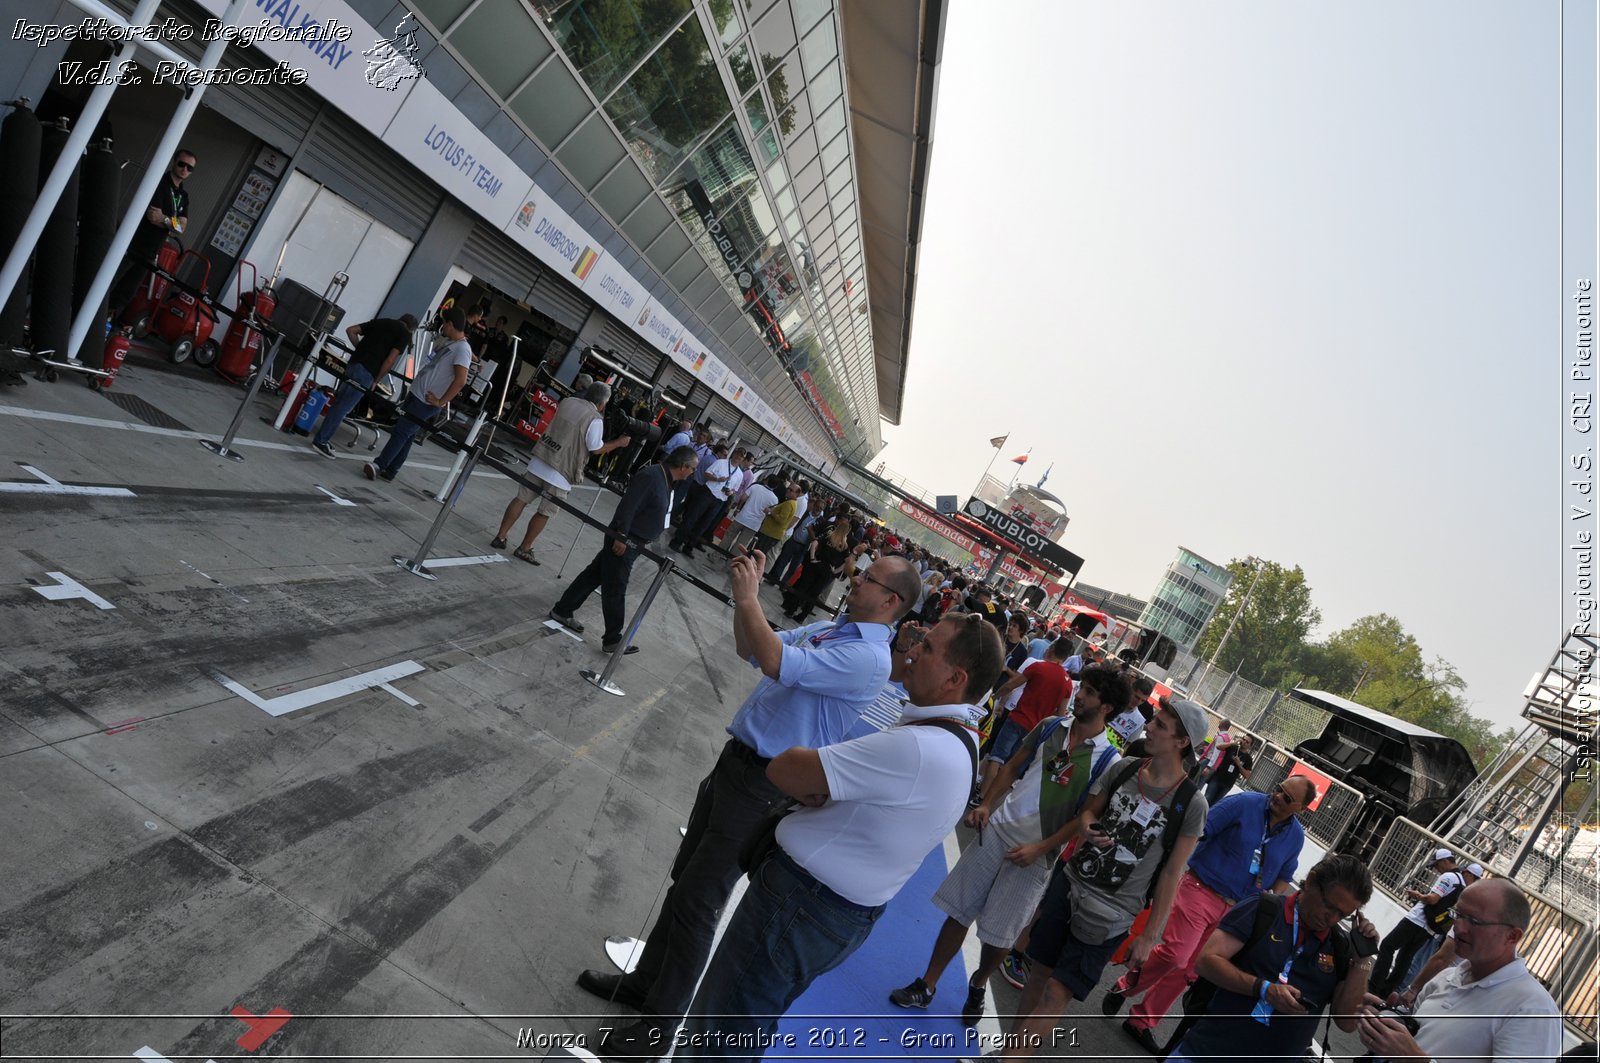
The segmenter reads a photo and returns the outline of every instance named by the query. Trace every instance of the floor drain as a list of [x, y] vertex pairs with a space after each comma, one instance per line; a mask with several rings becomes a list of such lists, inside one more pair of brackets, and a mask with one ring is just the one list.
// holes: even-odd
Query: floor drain
[[125, 392], [101, 391], [103, 395], [117, 406], [149, 425], [162, 428], [186, 431], [192, 431], [188, 426], [166, 414], [149, 402], [137, 396]]

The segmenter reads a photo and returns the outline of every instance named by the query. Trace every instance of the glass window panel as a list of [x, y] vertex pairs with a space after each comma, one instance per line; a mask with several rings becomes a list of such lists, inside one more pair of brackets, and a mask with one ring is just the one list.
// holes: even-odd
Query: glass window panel
[[481, 4], [448, 38], [467, 63], [497, 95], [504, 99], [522, 83], [550, 51], [547, 41], [520, 5], [506, 10]]
[[790, 188], [787, 169], [781, 161], [776, 161], [766, 168], [767, 177], [770, 187], [777, 191], [785, 190]]
[[[745, 290], [752, 284], [751, 274], [777, 247], [775, 217], [758, 180], [755, 164], [735, 124], [729, 121], [686, 161], [665, 193], [667, 202], [710, 264], [712, 272], [729, 296], [743, 307]], [[714, 233], [708, 226], [708, 221], [717, 227]]]
[[835, 211], [835, 225], [843, 232], [850, 234], [851, 238], [855, 238], [856, 209], [854, 201], [845, 208]]
[[798, 175], [794, 185], [802, 197], [817, 186], [822, 180], [823, 174], [820, 164], [814, 159], [803, 165], [797, 164], [791, 156], [791, 167], [798, 167]]
[[[603, 99], [691, 8], [691, 0], [534, 0], [534, 5], [552, 35], [596, 96]], [[492, 12], [491, 17], [498, 22], [510, 5], [492, 2], [480, 5], [479, 11]]]
[[442, 31], [451, 25], [470, 4], [470, 0], [418, 0], [412, 6], [438, 29]]
[[805, 79], [798, 51], [777, 62], [768, 61], [763, 64], [767, 74], [766, 82], [775, 112], [781, 114], [805, 95]]
[[819, 185], [808, 194], [802, 197], [801, 204], [802, 215], [808, 222], [827, 207], [827, 198], [825, 186]]
[[[794, 20], [801, 36], [807, 36], [818, 21], [831, 13], [832, 0], [793, 0], [792, 4]], [[831, 17], [826, 27], [831, 33]]]
[[[595, 113], [571, 136], [557, 156], [581, 188], [590, 191], [625, 154], [601, 115]], [[628, 210], [639, 201], [636, 197], [633, 202], [628, 204]], [[614, 214], [615, 219], [624, 214]]]
[[775, 203], [780, 214], [789, 214], [795, 210], [796, 202], [791, 189], [785, 188], [775, 193]]
[[744, 102], [744, 109], [749, 122], [752, 133], [759, 133], [770, 125], [770, 120], [763, 97], [760, 92], [753, 92]]
[[562, 142], [593, 110], [593, 105], [580, 83], [561, 63], [551, 62], [508, 104], [510, 108], [543, 144], [552, 145]]
[[762, 132], [757, 139], [764, 161], [774, 161], [781, 157], [781, 150], [775, 133], [771, 128]]
[[[850, 166], [847, 158], [831, 168], [825, 179], [825, 185], [831, 198], [838, 195], [841, 190], [848, 187], [851, 180]], [[828, 162], [824, 151], [824, 165]]]
[[[791, 138], [786, 136], [787, 155], [792, 168], [800, 168], [814, 163], [817, 155], [815, 138], [808, 129]], [[818, 178], [825, 169], [818, 166]], [[802, 185], [802, 194], [810, 189], [806, 186]], [[780, 127], [784, 120], [780, 119]]]
[[848, 183], [830, 198], [830, 207], [835, 217], [841, 217], [845, 212], [853, 209], [854, 201], [854, 195], [853, 184]]
[[753, 23], [759, 21], [762, 15], [771, 7], [775, 0], [744, 0], [744, 6], [746, 14], [746, 22]]
[[[809, 102], [803, 94], [794, 103], [792, 107], [780, 117], [777, 123], [782, 134], [786, 146], [790, 144], [803, 135], [814, 141], [814, 135], [811, 135], [811, 115]], [[808, 147], [807, 151], [813, 150]]]
[[814, 131], [819, 143], [829, 143], [840, 133], [846, 129], [846, 113], [842, 97], [815, 115]]
[[[795, 49], [797, 41], [787, 7], [781, 4], [769, 11], [756, 25], [751, 35], [752, 47], [759, 58], [762, 71], [768, 75]], [[793, 81], [790, 86], [797, 89], [802, 82]]]
[[729, 53], [728, 62], [740, 94], [748, 93], [759, 82], [759, 76], [752, 61], [747, 44], [742, 43]]
[[842, 98], [840, 65], [836, 59], [810, 81], [810, 98], [815, 107], [821, 108]]
[[784, 231], [791, 239], [803, 234], [804, 230], [799, 216], [797, 212], [786, 213], [783, 219]]
[[711, 0], [707, 6], [712, 18], [721, 47], [725, 50], [738, 39], [743, 30], [743, 23], [735, 0]]
[[679, 166], [682, 152], [725, 119], [732, 108], [704, 35], [693, 19], [679, 28], [605, 103], [606, 110], [645, 169], [658, 182]]
[[831, 172], [848, 157], [849, 151], [848, 135], [841, 133], [828, 142], [821, 152], [822, 165], [824, 172]]

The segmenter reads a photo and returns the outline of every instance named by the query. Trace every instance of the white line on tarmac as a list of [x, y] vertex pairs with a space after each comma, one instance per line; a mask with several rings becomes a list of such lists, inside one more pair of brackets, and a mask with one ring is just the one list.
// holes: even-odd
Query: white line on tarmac
[[[0, 406], [0, 416], [10, 416], [90, 427], [114, 429], [168, 437], [199, 440], [212, 439], [217, 434], [165, 428], [123, 421], [6, 406]], [[298, 453], [308, 453], [308, 446], [276, 442], [237, 438], [232, 442], [235, 447], [250, 447]], [[449, 467], [408, 461], [407, 467], [447, 472]]]
[[448, 567], [500, 563], [508, 562], [508, 558], [499, 554], [482, 555], [442, 558], [431, 558], [423, 562], [427, 568]]
[[343, 506], [357, 506], [356, 502], [341, 497], [322, 485], [313, 485], [318, 490], [329, 496], [335, 504]]
[[54, 486], [62, 486], [60, 481], [54, 479], [32, 465], [23, 464], [19, 463], [21, 468], [33, 475], [44, 483]]
[[49, 600], [58, 601], [81, 599], [88, 601], [101, 610], [115, 610], [115, 606], [105, 599], [87, 588], [62, 572], [48, 572], [48, 576], [57, 581], [58, 586], [32, 586], [34, 591]]
[[136, 497], [135, 493], [125, 488], [77, 486], [64, 484], [31, 465], [19, 463], [21, 468], [43, 482], [38, 484], [28, 483], [0, 483], [0, 493], [25, 494], [41, 494]]
[[387, 690], [413, 706], [419, 704], [388, 685], [391, 681], [425, 671], [425, 667], [416, 661], [408, 660], [384, 668], [268, 699], [263, 698], [215, 668], [205, 669], [212, 678], [232, 692], [268, 714], [277, 717], [368, 689], [375, 688]]

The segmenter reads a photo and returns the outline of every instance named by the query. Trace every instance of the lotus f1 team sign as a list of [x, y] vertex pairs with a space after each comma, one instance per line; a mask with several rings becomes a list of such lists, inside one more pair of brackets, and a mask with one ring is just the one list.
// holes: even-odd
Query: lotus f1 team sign
[[996, 534], [1013, 543], [1022, 551], [1068, 572], [1076, 574], [1084, 563], [1082, 558], [1060, 546], [1040, 533], [999, 510], [974, 497], [969, 499], [964, 508], [965, 515], [981, 523]]

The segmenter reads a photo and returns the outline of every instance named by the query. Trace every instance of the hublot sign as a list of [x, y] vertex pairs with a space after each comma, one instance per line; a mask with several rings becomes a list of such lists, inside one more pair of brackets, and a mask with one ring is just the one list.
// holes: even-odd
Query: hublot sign
[[965, 515], [981, 523], [993, 532], [1016, 546], [1019, 550], [1075, 575], [1084, 562], [1082, 558], [1008, 515], [973, 497], [968, 500], [964, 508]]

